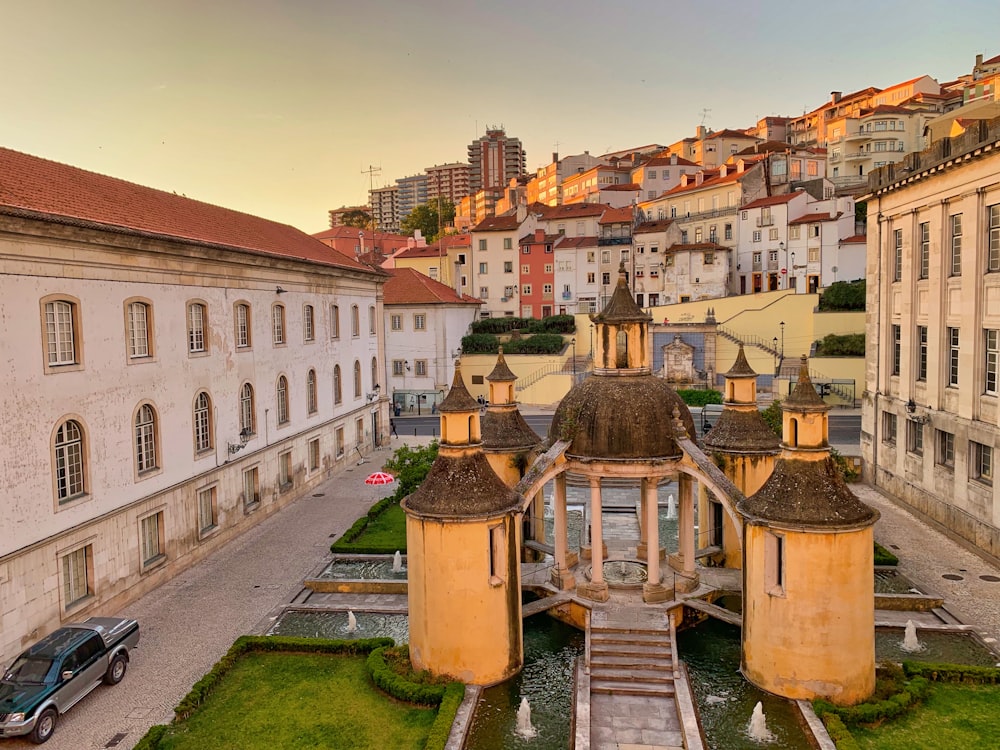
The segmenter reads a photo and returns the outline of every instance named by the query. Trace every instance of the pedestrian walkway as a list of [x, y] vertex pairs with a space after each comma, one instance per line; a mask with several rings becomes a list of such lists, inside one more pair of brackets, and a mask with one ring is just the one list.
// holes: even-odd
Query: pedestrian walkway
[[[364, 478], [391, 456], [391, 451], [377, 451], [361, 466], [349, 466], [240, 537], [119, 612], [102, 612], [98, 614], [131, 616], [140, 622], [141, 642], [134, 654], [124, 681], [117, 687], [99, 687], [62, 718], [46, 750], [94, 750], [107, 747], [130, 750], [153, 724], [170, 722], [175, 706], [241, 635], [254, 632], [274, 609], [291, 601], [301, 590], [303, 580], [329, 552], [329, 547], [375, 500], [372, 487], [364, 485]], [[24, 750], [35, 747], [26, 740], [4, 740], [2, 750]], [[423, 439], [392, 440], [392, 450], [406, 443], [414, 445]], [[123, 734], [116, 745], [107, 744]]]

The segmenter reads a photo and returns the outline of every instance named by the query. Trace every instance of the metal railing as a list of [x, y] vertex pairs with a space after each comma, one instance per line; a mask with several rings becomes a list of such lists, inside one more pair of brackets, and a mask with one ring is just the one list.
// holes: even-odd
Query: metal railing
[[773, 357], [778, 357], [780, 352], [772, 346], [771, 341], [759, 336], [748, 334], [738, 334], [722, 326], [717, 326], [717, 332], [725, 338], [736, 343], [741, 343], [745, 346], [754, 346], [766, 352]]

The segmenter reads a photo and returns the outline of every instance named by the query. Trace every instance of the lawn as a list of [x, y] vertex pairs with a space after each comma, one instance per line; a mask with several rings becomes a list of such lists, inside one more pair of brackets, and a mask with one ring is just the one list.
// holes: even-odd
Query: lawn
[[936, 750], [940, 748], [960, 748], [964, 750], [993, 750], [1000, 747], [1000, 724], [997, 720], [997, 708], [1000, 704], [1000, 686], [947, 683], [934, 683], [923, 705], [906, 715], [872, 730], [857, 728], [850, 730], [860, 748], [868, 750]]
[[399, 503], [391, 503], [385, 510], [373, 519], [369, 520], [368, 524], [359, 536], [350, 542], [343, 539], [336, 541], [331, 549], [335, 552], [342, 553], [359, 552], [369, 554], [392, 554], [397, 550], [406, 551], [406, 516]]
[[421, 750], [436, 716], [437, 709], [411, 706], [388, 698], [375, 688], [366, 671], [365, 656], [263, 652], [252, 652], [240, 657], [196, 712], [180, 724], [172, 725], [159, 746], [160, 750], [246, 750], [351, 748], [355, 750]]

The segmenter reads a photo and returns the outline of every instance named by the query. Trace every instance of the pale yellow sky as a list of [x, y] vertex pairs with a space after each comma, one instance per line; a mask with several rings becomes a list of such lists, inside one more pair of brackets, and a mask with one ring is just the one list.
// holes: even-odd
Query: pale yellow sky
[[670, 143], [691, 133], [707, 108], [706, 124], [714, 128], [745, 127], [767, 114], [793, 115], [819, 105], [834, 90], [851, 91], [871, 85], [883, 87], [926, 73], [944, 81], [970, 71], [976, 53], [1000, 54], [1000, 3], [960, 0], [948, 4], [947, 18], [936, 1], [841, 2], [836, 5], [718, 0], [711, 4], [646, 0], [609, 4], [595, 0], [482, 2], [386, 0], [361, 3], [338, 0], [163, 0], [0, 0], [0, 145], [288, 223], [312, 233], [327, 227], [327, 209], [366, 201], [369, 164], [382, 167], [376, 187], [436, 164], [466, 160], [466, 146], [492, 124], [523, 140], [530, 170], [548, 161], [552, 153], [596, 153], [654, 142]]

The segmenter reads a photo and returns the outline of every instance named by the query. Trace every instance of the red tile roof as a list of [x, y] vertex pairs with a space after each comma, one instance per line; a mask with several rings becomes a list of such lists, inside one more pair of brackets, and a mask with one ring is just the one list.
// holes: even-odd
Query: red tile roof
[[530, 233], [523, 236], [518, 239], [518, 244], [522, 245], [549, 244], [554, 243], [564, 236], [558, 233], [548, 234], [544, 234], [542, 240], [535, 240], [535, 233]]
[[691, 166], [696, 167], [701, 166], [694, 162], [678, 156], [676, 160], [676, 163], [672, 164], [670, 155], [663, 156], [658, 156], [654, 157], [638, 168], [668, 166]]
[[617, 208], [607, 207], [598, 223], [602, 225], [606, 224], [623, 223], [631, 223], [633, 219], [633, 210], [631, 206]]
[[862, 117], [870, 115], [883, 114], [918, 114], [915, 111], [907, 108], [893, 105], [882, 104], [870, 109], [862, 110], [860, 114]]
[[[353, 239], [358, 237], [359, 232], [363, 233], [366, 241], [370, 241], [374, 235], [371, 229], [361, 229], [350, 226], [340, 225], [309, 235], [319, 240], [330, 239]], [[380, 239], [391, 239], [405, 242], [408, 238], [407, 236], [393, 233], [378, 231], [375, 235]]]
[[867, 236], [864, 234], [857, 234], [840, 240], [840, 243], [867, 243]]
[[663, 220], [646, 221], [639, 224], [633, 229], [633, 235], [647, 233], [661, 232], [666, 230], [670, 225], [674, 223], [674, 219], [661, 219]]
[[768, 196], [758, 199], [742, 206], [741, 210], [778, 205], [784, 204], [799, 196], [805, 194], [800, 191], [796, 191], [790, 193]]
[[714, 176], [717, 175], [717, 170], [712, 170], [713, 177], [707, 178], [699, 185], [695, 184], [694, 180], [689, 178], [689, 184], [676, 186], [670, 190], [663, 193], [661, 197], [675, 195], [714, 187], [737, 181], [747, 175], [748, 171], [738, 172], [734, 169], [730, 173], [723, 177]]
[[735, 130], [727, 128], [719, 131], [715, 131], [707, 135], [704, 140], [709, 140], [719, 138], [753, 138], [756, 136], [749, 136], [743, 131]]
[[384, 305], [447, 304], [482, 304], [481, 300], [465, 295], [460, 295], [446, 285], [430, 278], [411, 268], [395, 268], [388, 270], [390, 277], [386, 282], [384, 288]]
[[636, 183], [625, 183], [621, 184], [605, 185], [600, 187], [600, 190], [605, 191], [636, 191], [641, 189], [640, 185]]
[[598, 238], [595, 236], [581, 236], [577, 237], [564, 237], [556, 244], [556, 249], [563, 249], [589, 247], [594, 247], [598, 246]]
[[373, 270], [293, 227], [250, 215], [0, 147], [0, 212], [32, 216], [44, 220], [166, 239], [175, 239], [194, 244], [304, 260], [325, 265], [367, 271]]
[[810, 213], [788, 221], [789, 224], [803, 224], [816, 223], [836, 219], [843, 215], [843, 212], [839, 212], [835, 215], [829, 212], [822, 213]]
[[471, 231], [476, 232], [499, 231], [506, 231], [517, 230], [521, 223], [514, 212], [497, 216], [488, 217], [472, 228]]
[[542, 220], [556, 220], [562, 218], [575, 218], [593, 216], [600, 216], [609, 208], [606, 204], [588, 203], [575, 203], [553, 206], [542, 206], [540, 211]]
[[1000, 63], [1000, 54], [994, 57], [983, 61], [983, 65], [989, 65], [993, 64]]
[[674, 244], [667, 248], [668, 252], [685, 251], [705, 251], [709, 250], [728, 251], [730, 248], [710, 242], [704, 242], [702, 243]]

